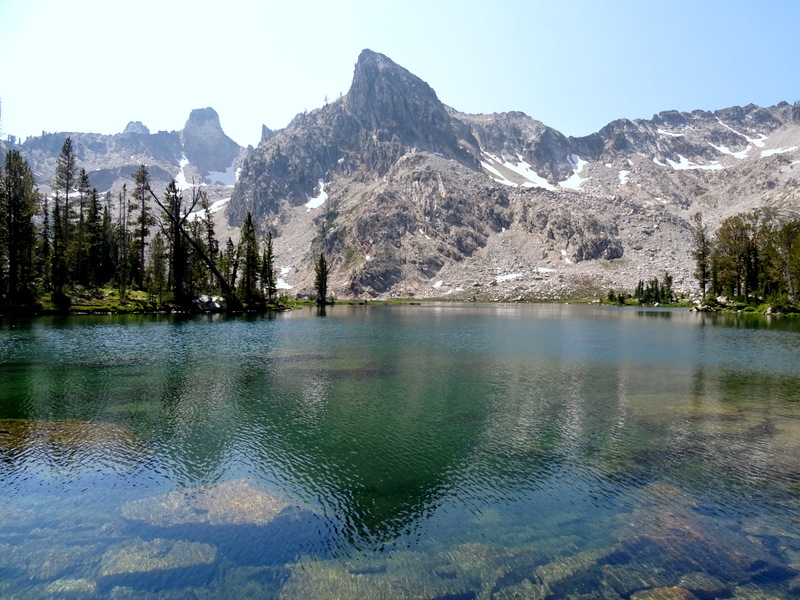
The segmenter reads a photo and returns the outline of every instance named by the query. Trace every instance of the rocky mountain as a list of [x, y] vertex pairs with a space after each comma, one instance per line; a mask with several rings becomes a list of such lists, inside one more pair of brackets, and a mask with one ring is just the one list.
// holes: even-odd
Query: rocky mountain
[[48, 133], [31, 137], [20, 143], [9, 144], [9, 147], [18, 149], [32, 167], [41, 191], [48, 192], [55, 176], [56, 161], [66, 138], [70, 136], [79, 167], [86, 170], [92, 187], [103, 193], [110, 191], [115, 196], [125, 183], [131, 184], [133, 174], [142, 163], [147, 165], [154, 190], [163, 190], [174, 177], [181, 188], [188, 188], [194, 183], [206, 186], [211, 200], [219, 201], [230, 198], [237, 173], [245, 156], [253, 149], [241, 147], [224, 133], [217, 112], [210, 108], [192, 110], [183, 130], [152, 133], [141, 121], [131, 121], [121, 133], [111, 135], [72, 132]]
[[589, 137], [568, 137], [520, 112], [468, 116], [442, 104], [430, 86], [383, 55], [365, 49], [356, 63], [351, 88], [345, 96], [315, 111], [298, 115], [283, 131], [265, 131], [260, 144], [246, 159], [227, 211], [228, 224], [236, 226], [251, 211], [262, 232], [272, 231], [284, 289], [301, 293], [312, 289], [314, 257], [325, 250], [333, 267], [330, 286], [337, 296], [383, 297], [400, 296], [505, 299], [527, 298], [554, 299], [580, 295], [605, 295], [608, 289], [631, 290], [637, 281], [671, 273], [679, 289], [693, 290], [688, 218], [699, 210], [712, 226], [730, 214], [758, 208], [777, 214], [794, 213], [800, 206], [800, 106], [784, 103], [767, 108], [750, 105], [711, 112], [662, 112], [648, 120], [616, 120]]
[[608, 290], [631, 291], [638, 282], [671, 273], [678, 289], [693, 292], [689, 218], [699, 210], [712, 228], [730, 214], [757, 209], [774, 217], [795, 215], [800, 208], [800, 105], [733, 107], [715, 111], [661, 112], [650, 119], [616, 120], [590, 136], [570, 137], [520, 112], [482, 115], [465, 114], [443, 104], [431, 86], [382, 54], [365, 49], [358, 58], [349, 93], [317, 110], [300, 114], [279, 132], [264, 127], [258, 148], [242, 148], [224, 134], [217, 113], [211, 108], [193, 110], [182, 130], [152, 133], [140, 122], [130, 122], [121, 134], [109, 135], [72, 133], [44, 134], [15, 145], [31, 164], [45, 192], [53, 179], [56, 158], [67, 135], [71, 136], [79, 164], [88, 171], [92, 186], [115, 194], [143, 162], [149, 166], [154, 189], [163, 188], [174, 176], [181, 187], [203, 184], [214, 204], [219, 239], [236, 238], [245, 215], [252, 212], [260, 234], [271, 230], [282, 289], [294, 295], [312, 292], [315, 260], [323, 250], [332, 268], [330, 288], [337, 297], [381, 298], [399, 296], [492, 299], [559, 299], [577, 296], [605, 296]]

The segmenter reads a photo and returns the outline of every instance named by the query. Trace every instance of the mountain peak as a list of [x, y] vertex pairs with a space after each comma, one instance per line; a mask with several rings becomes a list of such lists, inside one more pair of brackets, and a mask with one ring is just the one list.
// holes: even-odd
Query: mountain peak
[[432, 88], [422, 80], [384, 55], [365, 48], [361, 53], [355, 66], [353, 80], [346, 101], [347, 110], [369, 129], [380, 129], [388, 125], [401, 123], [411, 117], [417, 117], [413, 113], [422, 108], [427, 114], [432, 110], [446, 117], [446, 112]]
[[218, 114], [212, 107], [192, 110], [182, 132], [185, 156], [193, 164], [199, 168], [201, 172], [224, 171], [229, 168], [239, 152], [239, 146], [225, 134], [221, 126]]
[[130, 121], [125, 128], [123, 132], [125, 134], [140, 134], [149, 135], [150, 133], [149, 129], [140, 121]]
[[217, 127], [221, 129], [218, 113], [211, 107], [204, 108], [200, 108], [192, 110], [186, 124], [187, 128], [191, 124], [204, 124], [209, 122]]
[[344, 102], [344, 108], [364, 130], [375, 132], [378, 139], [387, 141], [396, 138], [408, 147], [414, 147], [438, 153], [466, 164], [474, 164], [472, 158], [460, 147], [447, 110], [431, 87], [424, 81], [382, 54], [366, 49], [361, 52], [355, 67], [352, 84]]

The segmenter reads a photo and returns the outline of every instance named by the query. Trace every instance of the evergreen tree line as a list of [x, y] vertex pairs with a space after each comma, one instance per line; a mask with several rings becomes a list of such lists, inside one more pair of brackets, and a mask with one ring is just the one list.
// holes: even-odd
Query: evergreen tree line
[[[271, 232], [260, 245], [250, 213], [244, 220], [239, 245], [230, 240], [221, 248], [215, 234], [208, 198], [203, 190], [194, 187], [187, 199], [173, 180], [159, 197], [151, 188], [147, 166], [141, 165], [133, 177], [130, 188], [126, 184], [114, 199], [109, 191], [102, 197], [89, 183], [88, 175], [78, 164], [71, 140], [67, 137], [57, 159], [52, 198], [38, 194], [31, 168], [16, 150], [9, 151], [0, 174], [0, 313], [29, 312], [48, 300], [58, 307], [67, 308], [71, 294], [98, 293], [101, 288], [112, 288], [123, 302], [136, 291], [146, 294], [147, 301], [156, 306], [171, 305], [187, 309], [198, 295], [223, 293], [230, 308], [256, 308], [275, 301], [276, 285]], [[188, 215], [198, 207], [202, 208], [204, 218], [189, 219]]]
[[753, 303], [768, 302], [775, 305], [797, 304], [797, 286], [800, 279], [800, 219], [778, 220], [773, 213], [764, 210], [737, 214], [725, 219], [713, 236], [703, 221], [701, 213], [696, 213], [692, 219], [692, 253], [695, 263], [694, 277], [697, 279], [702, 296], [710, 295], [715, 298], [723, 295], [739, 301]]
[[666, 271], [662, 279], [654, 278], [647, 282], [643, 280], [639, 280], [635, 290], [631, 296], [623, 292], [618, 294], [613, 289], [608, 292], [608, 301], [611, 303], [616, 303], [624, 306], [629, 298], [635, 299], [641, 305], [669, 304], [675, 301], [675, 293], [673, 289], [674, 278]]

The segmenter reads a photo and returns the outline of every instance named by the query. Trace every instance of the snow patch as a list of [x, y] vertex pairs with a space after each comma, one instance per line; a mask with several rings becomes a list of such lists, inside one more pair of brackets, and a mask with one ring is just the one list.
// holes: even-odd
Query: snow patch
[[185, 171], [185, 167], [189, 164], [189, 160], [183, 154], [179, 163], [180, 169], [178, 173], [175, 178], [177, 187], [181, 191], [190, 189], [194, 186], [186, 180]]
[[708, 143], [718, 151], [724, 154], [732, 156], [738, 159], [744, 159], [747, 155], [752, 147], [753, 146], [748, 145], [746, 149], [738, 152], [734, 152], [725, 146], [717, 146], [710, 142]]
[[628, 183], [628, 179], [630, 172], [631, 171], [624, 170], [620, 170], [619, 173], [619, 185], [622, 186]]
[[557, 270], [553, 268], [539, 267], [537, 267], [537, 272], [542, 273], [547, 273], [554, 272]]
[[280, 275], [282, 276], [286, 275], [291, 271], [291, 267], [289, 266], [285, 267], [282, 267], [280, 271]]
[[794, 151], [798, 149], [797, 145], [787, 148], [775, 149], [765, 150], [761, 151], [761, 157], [765, 157], [770, 156], [775, 154], [779, 154]]
[[438, 280], [433, 284], [433, 288], [440, 288], [443, 284], [443, 280]]
[[760, 138], [750, 138], [744, 134], [740, 133], [724, 123], [717, 117], [717, 121], [724, 127], [728, 129], [734, 133], [740, 136], [745, 138], [749, 143], [754, 145], [760, 148], [763, 148], [768, 137], [763, 134], [759, 134]]
[[659, 134], [668, 136], [673, 137], [684, 137], [685, 135], [684, 133], [680, 133], [672, 132], [666, 130], [660, 129], [656, 130]]
[[692, 163], [685, 157], [680, 154], [678, 154], [680, 161], [676, 163], [676, 162], [669, 159], [666, 160], [674, 170], [690, 170], [694, 169], [705, 170], [720, 170], [725, 168], [718, 163], [714, 163], [707, 165], [701, 165]]
[[519, 175], [526, 180], [521, 186], [512, 182], [505, 177], [491, 164], [486, 161], [481, 161], [481, 163], [487, 171], [496, 175], [493, 179], [499, 183], [515, 187], [537, 187], [553, 191], [554, 188], [546, 179], [540, 176], [533, 170], [531, 165], [525, 161], [521, 155], [517, 155], [518, 161], [516, 164], [504, 160], [500, 157], [482, 151], [482, 155], [490, 160]]
[[572, 262], [567, 256], [567, 252], [564, 248], [563, 250], [562, 248], [561, 253], [564, 260], [567, 264], [571, 264]]
[[223, 209], [224, 205], [230, 201], [232, 197], [228, 197], [216, 201], [209, 206], [209, 211], [213, 214]]
[[582, 159], [577, 154], [571, 154], [566, 158], [574, 172], [569, 178], [563, 181], [559, 182], [559, 186], [570, 189], [579, 190], [584, 180], [579, 175], [583, 168], [588, 162]]
[[320, 191], [318, 196], [313, 198], [307, 195], [307, 202], [305, 205], [307, 208], [307, 212], [311, 210], [319, 207], [323, 205], [328, 198], [328, 194], [324, 190], [324, 180], [319, 178], [318, 183]]
[[[227, 197], [216, 201], [209, 206], [209, 212], [213, 214], [223, 209], [225, 205], [229, 202], [231, 198]], [[205, 210], [201, 209], [202, 210], [195, 211], [191, 213], [187, 216], [187, 221], [191, 222], [197, 219], [204, 218], [205, 216]]]
[[292, 289], [293, 286], [292, 286], [286, 282], [285, 282], [283, 278], [279, 277], [276, 284], [276, 289], [280, 289], [287, 290]]
[[219, 184], [227, 186], [234, 186], [237, 180], [240, 169], [235, 168], [233, 163], [224, 171], [219, 172], [215, 171], [210, 171], [206, 179], [211, 184]]
[[494, 277], [497, 282], [501, 282], [511, 280], [522, 276], [522, 273], [513, 273], [511, 274]]

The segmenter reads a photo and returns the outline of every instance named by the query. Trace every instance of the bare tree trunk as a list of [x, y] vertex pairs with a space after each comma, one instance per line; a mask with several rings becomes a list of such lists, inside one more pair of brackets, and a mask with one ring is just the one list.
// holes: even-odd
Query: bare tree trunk
[[208, 267], [220, 283], [222, 290], [225, 295], [227, 305], [229, 310], [237, 312], [243, 310], [243, 306], [237, 297], [233, 288], [229, 285], [216, 266], [202, 249], [183, 227], [186, 217], [182, 218], [166, 208], [165, 206], [155, 194], [149, 185], [147, 189], [158, 205], [167, 215], [170, 219]]

